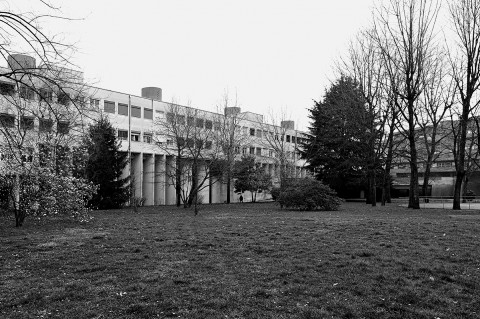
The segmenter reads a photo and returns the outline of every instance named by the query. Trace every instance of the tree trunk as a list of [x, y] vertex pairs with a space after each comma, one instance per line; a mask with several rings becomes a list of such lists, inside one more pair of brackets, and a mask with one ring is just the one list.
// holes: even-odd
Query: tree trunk
[[414, 101], [409, 99], [408, 103], [409, 125], [409, 130], [408, 137], [410, 148], [410, 166], [411, 174], [410, 178], [409, 201], [408, 208], [418, 209], [420, 208], [419, 197], [418, 171], [418, 165], [417, 161], [418, 159], [415, 141], [415, 133], [414, 110]]
[[372, 178], [371, 189], [371, 196], [372, 202], [371, 204], [373, 208], [374, 206], [375, 208], [377, 199], [376, 196], [376, 175], [374, 170], [372, 173], [371, 180]]
[[456, 179], [454, 192], [453, 207], [454, 210], [460, 210], [461, 197], [461, 193], [462, 183], [466, 173], [465, 170], [465, 149], [466, 143], [467, 127], [469, 111], [470, 99], [463, 100], [463, 111], [462, 115], [460, 119], [460, 139], [458, 144], [458, 148], [456, 162]]
[[429, 180], [429, 178], [431, 170], [432, 161], [430, 157], [430, 155], [427, 161], [425, 169], [423, 182], [422, 189], [423, 196], [429, 196], [427, 195]]
[[176, 158], [175, 177], [175, 183], [176, 201], [176, 205], [178, 208], [181, 204], [181, 181], [182, 169], [182, 165], [183, 165], [181, 156], [177, 156]]
[[231, 200], [231, 194], [230, 196], [231, 188], [231, 169], [229, 166], [227, 173], [227, 178], [226, 182], [227, 192], [226, 203], [229, 204], [230, 204]]
[[194, 202], [195, 200], [196, 202], [196, 197], [198, 194], [198, 165], [195, 161], [193, 164], [192, 162], [192, 172], [191, 170], [192, 178], [192, 183], [190, 193], [188, 197], [187, 203], [187, 207], [191, 207]]

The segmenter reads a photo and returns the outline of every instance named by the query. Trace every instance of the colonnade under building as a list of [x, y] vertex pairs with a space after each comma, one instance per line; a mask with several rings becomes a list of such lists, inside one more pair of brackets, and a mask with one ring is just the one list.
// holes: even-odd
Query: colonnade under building
[[[175, 157], [171, 155], [167, 155], [147, 153], [135, 153], [131, 152], [131, 168], [127, 166], [124, 170], [123, 177], [131, 175], [132, 190], [135, 197], [145, 198], [144, 206], [163, 205], [174, 205], [176, 202], [176, 194], [172, 179], [168, 176], [174, 176], [175, 164]], [[203, 199], [203, 203], [222, 203], [226, 201], [227, 195], [227, 185], [216, 177], [211, 177], [205, 183], [205, 187], [198, 193]], [[278, 165], [275, 164], [263, 163], [262, 166], [269, 175], [273, 176], [278, 175]], [[289, 174], [291, 176], [302, 177], [306, 177], [306, 169], [301, 167], [294, 167]], [[233, 180], [230, 194], [232, 203], [238, 201], [240, 194], [234, 193]], [[262, 193], [257, 195], [257, 200], [269, 199], [271, 194]], [[277, 183], [279, 180], [273, 177], [273, 184]], [[203, 174], [202, 169], [199, 174]]]

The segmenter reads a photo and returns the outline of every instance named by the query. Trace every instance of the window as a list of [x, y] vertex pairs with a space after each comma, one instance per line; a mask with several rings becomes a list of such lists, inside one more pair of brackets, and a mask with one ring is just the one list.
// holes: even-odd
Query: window
[[173, 140], [169, 139], [167, 139], [167, 141], [166, 141], [168, 146], [172, 146], [173, 144]]
[[69, 94], [63, 91], [57, 93], [57, 100], [59, 104], [67, 106], [68, 105], [70, 101], [70, 97]]
[[212, 149], [212, 141], [206, 141], [205, 148], [209, 150]]
[[108, 113], [115, 113], [115, 103], [113, 102], [108, 101], [104, 101], [104, 111]]
[[159, 118], [165, 118], [165, 112], [163, 111], [156, 110], [155, 113], [156, 111], [156, 116]]
[[239, 154], [240, 152], [240, 147], [236, 146], [234, 149], [235, 154]]
[[31, 117], [22, 116], [21, 119], [20, 123], [21, 129], [26, 130], [33, 130], [34, 126], [34, 119]]
[[250, 147], [249, 151], [251, 152], [248, 152], [252, 155], [256, 154], [255, 153], [255, 148], [254, 147]]
[[144, 118], [147, 119], [153, 119], [153, 111], [152, 109], [144, 108]]
[[250, 128], [250, 136], [255, 136], [255, 129], [254, 128]]
[[437, 165], [437, 167], [452, 167], [453, 165], [453, 163], [451, 162], [438, 162]]
[[15, 116], [13, 115], [7, 114], [3, 113], [5, 114], [0, 114], [0, 124], [4, 127], [14, 127], [15, 121]]
[[242, 154], [246, 155], [247, 153], [247, 148], [242, 148]]
[[21, 150], [22, 155], [21, 156], [22, 162], [32, 162], [33, 160], [33, 148], [28, 147], [28, 148]]
[[191, 127], [194, 126], [194, 117], [189, 116], [187, 119], [187, 125]]
[[177, 115], [177, 124], [180, 125], [185, 125], [185, 115]]
[[118, 130], [118, 139], [121, 140], [127, 140], [128, 138], [128, 131], [122, 130]]
[[257, 156], [261, 156], [262, 154], [262, 149], [257, 147], [256, 150], [256, 154]]
[[131, 141], [138, 142], [140, 139], [140, 133], [138, 132], [131, 132]]
[[152, 135], [150, 134], [145, 134], [144, 132], [143, 138], [143, 142], [146, 143], [151, 144], [152, 142]]
[[213, 127], [213, 122], [210, 120], [205, 120], [205, 129], [211, 130]]
[[0, 82], [0, 94], [5, 95], [13, 95], [15, 92], [15, 86], [12, 84], [7, 83], [3, 82]]
[[296, 143], [296, 137], [295, 136], [291, 136], [291, 141], [292, 143]]
[[90, 99], [90, 105], [93, 107], [99, 107], [99, 102], [101, 102], [97, 99]]
[[203, 128], [204, 126], [204, 120], [199, 118], [197, 118], [196, 121], [196, 127], [199, 128]]
[[128, 116], [128, 105], [126, 104], [118, 103], [118, 114], [121, 115]]
[[43, 119], [43, 118], [39, 120], [39, 131], [42, 132], [51, 132], [53, 125], [53, 121], [50, 119]]
[[258, 129], [256, 131], [256, 135], [258, 138], [262, 138], [262, 130]]
[[274, 157], [274, 154], [273, 150], [269, 150], [268, 155], [269, 153], [269, 157], [272, 157], [270, 158]]
[[21, 86], [20, 89], [19, 94], [21, 98], [27, 99], [31, 100], [34, 99], [34, 91], [30, 88], [26, 86]]
[[290, 135], [286, 135], [286, 142], [288, 142], [289, 144], [290, 140]]
[[53, 93], [52, 91], [48, 89], [43, 88], [39, 90], [39, 95], [40, 101], [44, 101], [48, 103], [52, 103], [53, 101]]
[[137, 106], [133, 106], [132, 104], [131, 109], [131, 115], [132, 117], [141, 118], [141, 108]]
[[171, 124], [175, 122], [175, 114], [170, 112], [168, 113], [167, 114], [167, 122]]
[[57, 132], [61, 134], [68, 134], [69, 132], [69, 122], [63, 121], [59, 121], [57, 125]]
[[194, 147], [195, 141], [194, 143], [194, 139], [190, 138], [187, 138], [186, 142], [187, 146], [187, 147], [191, 148]]
[[220, 131], [221, 127], [221, 126], [220, 122], [216, 121], [213, 125], [214, 125], [214, 130], [216, 131]]

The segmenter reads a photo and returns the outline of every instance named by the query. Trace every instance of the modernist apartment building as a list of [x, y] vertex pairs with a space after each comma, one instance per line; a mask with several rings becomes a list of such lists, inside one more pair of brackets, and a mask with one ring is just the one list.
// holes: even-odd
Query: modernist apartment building
[[[425, 196], [453, 196], [456, 177], [456, 172], [454, 158], [452, 150], [453, 146], [452, 123], [449, 121], [445, 121], [438, 124], [436, 140], [439, 141], [434, 154], [427, 190], [427, 194], [421, 194]], [[472, 192], [477, 195], [480, 195], [480, 168], [478, 165], [478, 134], [476, 126], [473, 120], [467, 132], [466, 156], [467, 186], [466, 191]], [[410, 169], [408, 158], [404, 154], [408, 149], [406, 142], [399, 142], [396, 152], [391, 173], [393, 178], [393, 188], [392, 195], [398, 197], [403, 197], [408, 196], [410, 177]], [[425, 160], [427, 156], [424, 145], [431, 141], [431, 127], [427, 127], [427, 132], [426, 136], [420, 131], [418, 132], [417, 139], [419, 182], [421, 188], [423, 184], [426, 165]]]
[[[162, 101], [162, 89], [155, 87], [144, 87], [139, 95], [129, 94], [96, 87], [83, 87], [80, 93], [67, 89], [61, 91], [44, 88], [39, 84], [34, 91], [26, 87], [17, 87], [8, 79], [0, 79], [0, 124], [18, 127], [36, 132], [47, 132], [54, 131], [71, 147], [74, 140], [68, 143], [68, 137], [81, 133], [90, 123], [101, 116], [107, 117], [116, 129], [118, 138], [121, 142], [121, 151], [130, 153], [130, 166], [124, 170], [124, 176], [131, 175], [135, 196], [145, 198], [144, 205], [175, 205], [175, 187], [168, 177], [175, 162], [175, 156], [165, 148], [173, 144], [171, 136], [158, 134], [159, 130], [158, 125], [168, 119], [172, 110], [171, 103]], [[239, 131], [247, 137], [242, 145], [238, 149], [235, 156], [239, 159], [243, 153], [254, 155], [268, 173], [272, 175], [274, 182], [278, 182], [279, 165], [277, 152], [267, 142], [267, 134], [275, 134], [284, 147], [292, 166], [290, 174], [298, 177], [306, 175], [305, 163], [297, 157], [297, 147], [304, 135], [299, 131], [294, 129], [294, 121], [282, 121], [278, 126], [266, 124], [262, 115], [250, 112], [242, 112], [238, 107], [226, 108], [223, 113], [210, 112], [185, 106], [176, 105], [177, 109], [192, 110], [195, 118], [184, 123], [205, 130], [215, 130], [219, 122], [227, 116], [236, 116]], [[212, 176], [201, 193], [204, 203], [221, 203], [227, 199], [227, 186]], [[21, 55], [15, 55], [13, 61], [9, 61], [10, 68], [30, 66], [35, 68], [35, 59]], [[47, 110], [55, 105], [63, 106], [59, 109], [70, 110], [60, 118]], [[81, 101], [82, 110], [72, 106], [65, 94], [71, 99], [76, 93]], [[30, 149], [33, 157], [40, 152], [41, 145], [31, 145]], [[22, 111], [10, 101], [13, 96], [23, 103]], [[232, 201], [236, 201], [239, 195], [234, 193], [232, 184], [230, 196]], [[42, 140], [37, 140], [36, 144], [41, 144]], [[75, 77], [82, 76], [76, 72]]]

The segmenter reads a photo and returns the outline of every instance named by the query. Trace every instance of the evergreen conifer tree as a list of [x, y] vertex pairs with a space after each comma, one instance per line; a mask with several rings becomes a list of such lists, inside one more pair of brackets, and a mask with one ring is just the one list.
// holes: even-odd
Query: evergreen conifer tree
[[98, 192], [90, 201], [91, 206], [98, 209], [119, 208], [129, 200], [129, 177], [121, 178], [122, 171], [128, 163], [128, 154], [119, 150], [121, 142], [117, 141], [115, 130], [107, 118], [102, 117], [99, 121], [89, 127], [87, 136], [84, 138], [82, 148], [86, 155], [85, 165], [82, 170], [85, 178], [90, 181], [99, 186]]
[[350, 196], [349, 191], [363, 186], [366, 172], [366, 164], [368, 153], [368, 131], [366, 125], [368, 114], [362, 94], [358, 83], [350, 77], [342, 76], [326, 91], [322, 101], [315, 101], [315, 105], [310, 111], [311, 127], [309, 128], [310, 134], [309, 138], [303, 146], [302, 156], [309, 162], [309, 167], [315, 174], [317, 178], [337, 191], [340, 196], [345, 197]]

